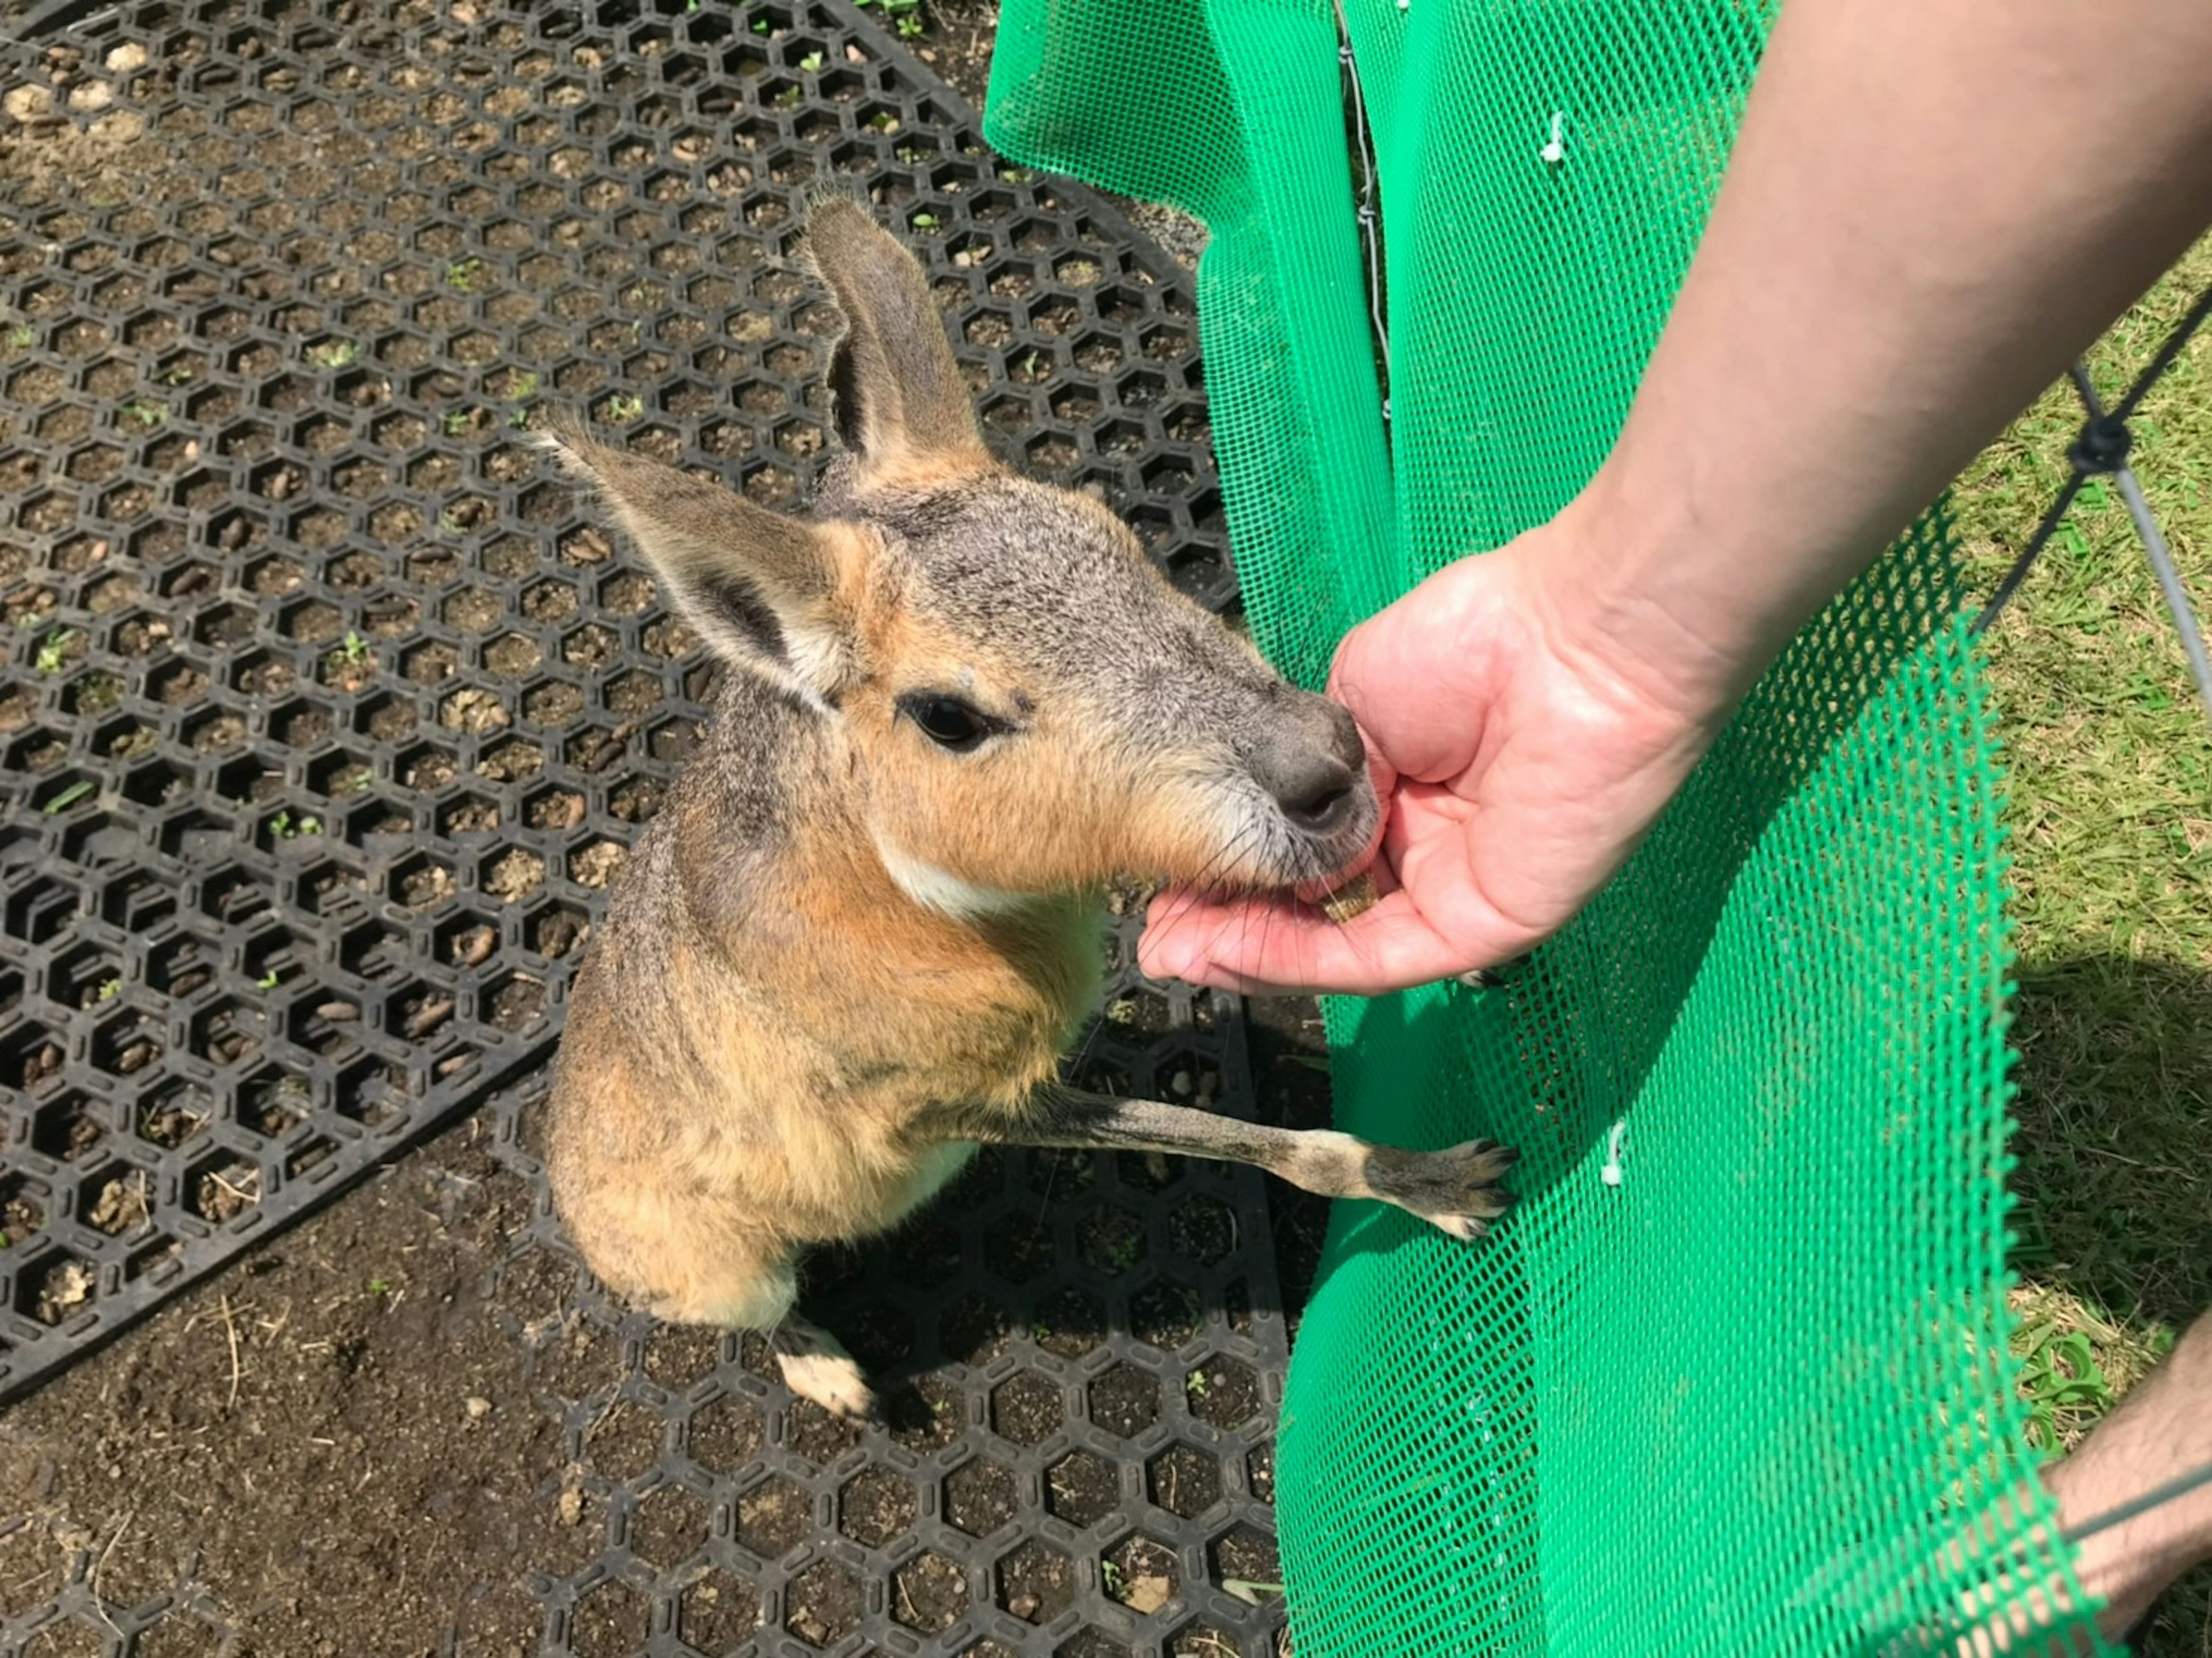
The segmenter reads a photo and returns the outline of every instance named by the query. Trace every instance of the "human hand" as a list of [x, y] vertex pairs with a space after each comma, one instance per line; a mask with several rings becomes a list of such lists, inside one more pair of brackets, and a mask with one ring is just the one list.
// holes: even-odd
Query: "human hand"
[[1328, 689], [1358, 720], [1387, 819], [1372, 872], [1382, 899], [1341, 928], [1284, 894], [1222, 901], [1181, 890], [1154, 899], [1139, 954], [1147, 974], [1251, 993], [1312, 989], [1375, 995], [1514, 959], [1565, 925], [1624, 861], [1703, 753], [1726, 711], [1607, 648], [1583, 600], [1554, 573], [1586, 570], [1571, 518], [1560, 518], [1495, 552], [1453, 564], [1347, 635], [1336, 657]]

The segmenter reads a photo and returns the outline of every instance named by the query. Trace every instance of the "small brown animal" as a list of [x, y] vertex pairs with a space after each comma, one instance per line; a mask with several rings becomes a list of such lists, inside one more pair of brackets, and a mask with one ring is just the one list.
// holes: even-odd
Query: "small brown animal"
[[1103, 1097], [1057, 1082], [1057, 1063], [1097, 991], [1103, 884], [1125, 872], [1219, 887], [1261, 890], [1330, 878], [1366, 850], [1378, 815], [1357, 728], [1340, 706], [1288, 685], [1222, 623], [1169, 586], [1103, 505], [1017, 476], [989, 457], [920, 264], [854, 201], [830, 199], [810, 215], [806, 251], [848, 325], [828, 370], [840, 454], [808, 519], [784, 518], [723, 487], [568, 433], [556, 440], [568, 467], [596, 487], [681, 612], [727, 666], [712, 729], [643, 834], [573, 991], [551, 1103], [550, 1167], [556, 1203], [585, 1260], [611, 1288], [669, 1320], [767, 1332], [790, 1388], [840, 1414], [872, 1408], [864, 1378], [833, 1337], [793, 1315], [795, 1259], [808, 1246], [890, 1229], [952, 1177], [981, 1143], [1141, 1149], [1253, 1163], [1316, 1193], [1390, 1201], [1468, 1239], [1511, 1203], [1496, 1184], [1515, 1154], [1485, 1140], [1426, 1154], [1372, 1145], [1340, 1133], [1271, 1129], [1164, 1103]]

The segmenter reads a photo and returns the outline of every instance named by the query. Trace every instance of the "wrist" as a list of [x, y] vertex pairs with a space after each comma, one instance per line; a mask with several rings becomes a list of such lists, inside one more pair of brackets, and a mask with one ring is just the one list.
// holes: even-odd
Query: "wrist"
[[1586, 680], [1611, 687], [1621, 699], [1667, 717], [1685, 730], [1716, 734], [1774, 653], [1754, 617], [1706, 592], [1703, 582], [1685, 580], [1692, 560], [1713, 550], [1688, 501], [1680, 495], [1632, 501], [1609, 472], [1602, 471], [1540, 535], [1523, 537], [1503, 550], [1520, 561], [1530, 610], [1553, 651]]

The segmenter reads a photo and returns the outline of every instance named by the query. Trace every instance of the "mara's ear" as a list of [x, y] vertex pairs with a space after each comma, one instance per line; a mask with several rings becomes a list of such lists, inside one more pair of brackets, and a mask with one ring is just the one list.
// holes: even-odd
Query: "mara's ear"
[[915, 256], [849, 197], [830, 196], [814, 204], [806, 220], [805, 252], [846, 319], [846, 331], [833, 349], [830, 374], [835, 423], [842, 442], [869, 472], [889, 475], [915, 465], [988, 465], [973, 407], [923, 270]]
[[644, 556], [677, 610], [718, 655], [747, 663], [817, 705], [830, 701], [848, 665], [848, 635], [837, 619], [838, 547], [832, 531], [771, 512], [736, 492], [672, 466], [597, 442], [574, 424], [562, 424], [544, 440], [573, 476], [594, 487]]

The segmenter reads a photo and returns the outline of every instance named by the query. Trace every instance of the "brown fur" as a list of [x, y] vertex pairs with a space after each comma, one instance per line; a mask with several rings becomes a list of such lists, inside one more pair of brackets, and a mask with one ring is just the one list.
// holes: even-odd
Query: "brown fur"
[[[708, 738], [643, 835], [571, 996], [552, 1103], [550, 1163], [555, 1199], [578, 1248], [611, 1287], [672, 1320], [774, 1330], [787, 1382], [836, 1411], [866, 1409], [867, 1391], [834, 1339], [790, 1317], [795, 1258], [807, 1245], [880, 1232], [922, 1203], [982, 1141], [1147, 1145], [1255, 1162], [1320, 1191], [1399, 1202], [1466, 1236], [1502, 1209], [1498, 1156], [1385, 1154], [1343, 1136], [1273, 1133], [1170, 1107], [1100, 1099], [1055, 1085], [1057, 1061], [1097, 993], [1099, 885], [1121, 872], [1261, 888], [1328, 876], [1367, 845], [1377, 811], [1348, 717], [1283, 683], [1245, 646], [1161, 580], [1119, 521], [1092, 501], [1023, 481], [988, 459], [919, 266], [852, 202], [830, 202], [810, 222], [811, 256], [848, 321], [830, 372], [847, 455], [830, 471], [812, 520], [784, 519], [716, 485], [566, 434], [564, 459], [599, 492], [729, 671]], [[932, 738], [951, 697], [981, 737]]]

